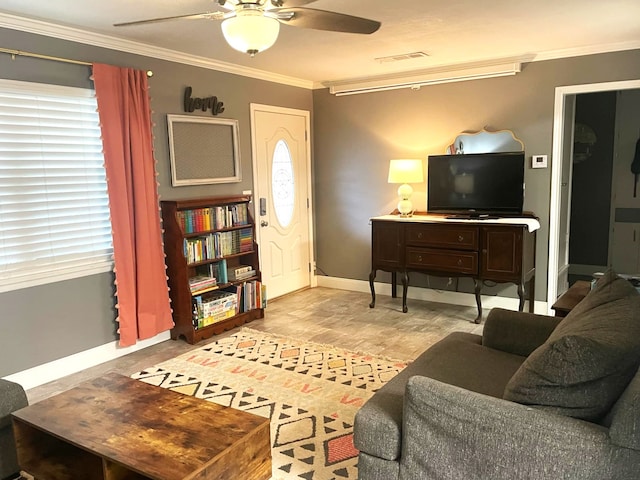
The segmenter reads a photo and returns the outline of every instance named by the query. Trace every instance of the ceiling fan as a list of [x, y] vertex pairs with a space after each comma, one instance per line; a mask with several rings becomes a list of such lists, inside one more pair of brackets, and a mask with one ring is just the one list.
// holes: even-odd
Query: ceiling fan
[[252, 1], [234, 0], [216, 0], [220, 7], [228, 11], [215, 11], [126, 22], [113, 24], [117, 27], [131, 26], [177, 20], [205, 19], [222, 20], [222, 29], [224, 37], [232, 48], [253, 56], [257, 53], [265, 50], [274, 44], [278, 36], [280, 24], [322, 30], [361, 34], [371, 34], [378, 30], [382, 23], [377, 21], [329, 11], [307, 8], [302, 7], [317, 0], [256, 0]]

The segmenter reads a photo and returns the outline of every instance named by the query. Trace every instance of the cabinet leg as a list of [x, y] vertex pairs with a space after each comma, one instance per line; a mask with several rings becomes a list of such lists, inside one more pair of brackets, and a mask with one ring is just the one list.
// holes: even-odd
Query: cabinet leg
[[525, 298], [524, 297], [524, 288], [523, 281], [522, 281], [518, 284], [517, 291], [519, 299], [519, 304], [518, 311], [522, 312], [524, 309]]
[[375, 302], [376, 298], [375, 293], [374, 282], [376, 275], [376, 271], [375, 269], [370, 272], [369, 278], [369, 282], [371, 294], [372, 299], [370, 304], [369, 305], [370, 309], [375, 307]]
[[534, 274], [529, 281], [529, 311], [530, 313], [534, 313], [535, 301], [535, 276]]
[[396, 298], [397, 296], [397, 274], [394, 270], [394, 272], [391, 272], [391, 294], [392, 298]]
[[481, 295], [482, 283], [479, 279], [474, 279], [475, 291], [475, 295], [478, 312], [478, 316], [474, 319], [474, 323], [480, 324], [482, 320], [482, 308]]
[[408, 312], [407, 301], [407, 294], [408, 290], [409, 276], [407, 272], [403, 272], [402, 277], [403, 294], [402, 299], [402, 309], [403, 313], [407, 313]]

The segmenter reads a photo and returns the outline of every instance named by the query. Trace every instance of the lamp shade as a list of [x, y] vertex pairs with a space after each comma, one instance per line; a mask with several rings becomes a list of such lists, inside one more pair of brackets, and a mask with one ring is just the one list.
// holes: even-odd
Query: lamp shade
[[244, 53], [248, 53], [252, 56], [271, 47], [277, 39], [279, 32], [280, 24], [278, 20], [270, 16], [265, 16], [260, 10], [254, 10], [249, 9], [237, 11], [235, 16], [223, 20], [222, 25], [222, 31], [225, 38], [229, 45], [233, 48]]
[[424, 181], [423, 168], [422, 160], [418, 159], [394, 159], [390, 161], [388, 179], [388, 183], [398, 183], [402, 184], [407, 183], [420, 183]]

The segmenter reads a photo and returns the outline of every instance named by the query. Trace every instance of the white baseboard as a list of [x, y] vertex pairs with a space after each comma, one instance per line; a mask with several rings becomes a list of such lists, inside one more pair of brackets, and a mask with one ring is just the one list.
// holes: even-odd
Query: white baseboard
[[[476, 307], [476, 302], [474, 294], [447, 291], [411, 286], [408, 291], [407, 297], [412, 299], [437, 302], [458, 305]], [[317, 276], [318, 286], [346, 290], [371, 293], [368, 281], [357, 280], [323, 276]], [[480, 295], [484, 312], [494, 308], [501, 308], [517, 310], [519, 302], [518, 298], [511, 298], [505, 297]], [[386, 295], [391, 296], [391, 285], [387, 283], [380, 283], [376, 282], [374, 285], [376, 294]], [[547, 302], [539, 301], [534, 301], [534, 313], [548, 314], [548, 306]], [[402, 287], [398, 285], [398, 295], [401, 297]]]
[[87, 350], [13, 374], [7, 376], [3, 378], [20, 384], [26, 390], [36, 387], [63, 377], [137, 351], [170, 339], [170, 332], [167, 331], [149, 339], [139, 341], [133, 346], [121, 348], [116, 341]]

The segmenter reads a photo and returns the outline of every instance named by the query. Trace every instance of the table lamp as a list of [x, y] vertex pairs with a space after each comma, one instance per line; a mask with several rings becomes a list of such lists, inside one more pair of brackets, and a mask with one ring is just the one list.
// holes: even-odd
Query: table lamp
[[413, 206], [410, 199], [413, 189], [410, 184], [413, 183], [421, 183], [424, 181], [422, 160], [418, 159], [394, 159], [390, 161], [388, 179], [388, 183], [397, 183], [401, 184], [397, 192], [400, 199], [397, 208], [401, 217], [410, 217], [413, 213]]

